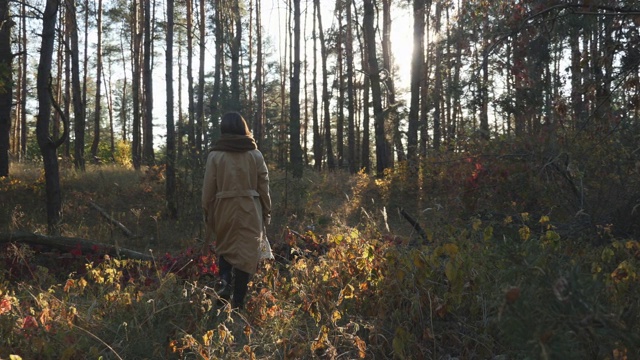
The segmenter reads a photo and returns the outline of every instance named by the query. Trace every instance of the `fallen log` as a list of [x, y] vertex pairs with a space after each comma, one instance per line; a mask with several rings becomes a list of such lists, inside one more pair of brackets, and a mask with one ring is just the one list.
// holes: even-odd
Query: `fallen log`
[[112, 217], [103, 209], [91, 200], [90, 205], [96, 210], [112, 224], [119, 228], [126, 236], [130, 238], [134, 237], [134, 234], [120, 222], [116, 220]]
[[26, 244], [32, 246], [39, 246], [52, 248], [64, 252], [70, 252], [73, 250], [79, 250], [84, 254], [96, 253], [108, 255], [112, 257], [125, 258], [150, 261], [154, 258], [150, 255], [127, 249], [107, 244], [95, 242], [87, 239], [59, 236], [49, 236], [26, 232], [13, 232], [11, 233], [4, 233], [0, 234], [0, 244], [15, 243]]
[[402, 208], [399, 208], [400, 213], [410, 224], [413, 228], [423, 240], [426, 243], [428, 243], [428, 237], [426, 233], [422, 228], [420, 225], [417, 220], [416, 220]]

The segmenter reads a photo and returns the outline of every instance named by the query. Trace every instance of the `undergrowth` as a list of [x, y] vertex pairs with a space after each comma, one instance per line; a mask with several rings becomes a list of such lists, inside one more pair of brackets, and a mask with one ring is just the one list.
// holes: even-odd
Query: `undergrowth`
[[[263, 262], [251, 282], [246, 309], [233, 310], [210, 290], [218, 270], [214, 254], [201, 254], [194, 250], [202, 237], [195, 174], [181, 176], [182, 216], [173, 220], [163, 215], [163, 168], [151, 168], [141, 173], [118, 167], [94, 168], [84, 175], [69, 170], [63, 180], [66, 196], [64, 233], [151, 253], [153, 261], [117, 258], [95, 253], [69, 252], [5, 242], [0, 253], [0, 360], [18, 356], [24, 359], [358, 359], [528, 359], [631, 359], [640, 357], [640, 300], [639, 280], [640, 243], [631, 236], [621, 236], [610, 223], [611, 211], [587, 231], [574, 211], [578, 203], [553, 203], [571, 185], [548, 165], [538, 167], [517, 157], [509, 167], [495, 158], [447, 155], [427, 161], [417, 183], [401, 165], [381, 180], [363, 173], [350, 175], [339, 172], [296, 180], [277, 170], [271, 171], [274, 221], [268, 231], [277, 259]], [[0, 194], [8, 205], [2, 209], [2, 231], [41, 231], [45, 222], [36, 206], [42, 195], [42, 177], [26, 170], [27, 175], [0, 180]], [[92, 201], [137, 234], [128, 239], [89, 206]], [[417, 226], [407, 223], [407, 216], [414, 218]]]

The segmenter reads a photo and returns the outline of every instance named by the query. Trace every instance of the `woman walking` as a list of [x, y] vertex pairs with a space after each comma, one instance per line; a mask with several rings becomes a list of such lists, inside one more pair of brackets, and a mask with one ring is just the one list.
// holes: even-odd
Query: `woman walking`
[[[208, 234], [216, 234], [215, 250], [218, 257], [220, 277], [215, 287], [219, 295], [228, 300], [232, 293], [231, 299], [233, 308], [243, 308], [249, 280], [256, 271], [259, 259], [261, 241], [266, 241], [264, 230], [266, 225], [270, 223], [271, 204], [268, 171], [263, 155], [258, 149], [245, 120], [239, 112], [229, 112], [223, 115], [220, 125], [221, 136], [208, 155], [202, 191], [202, 204]], [[205, 238], [204, 250], [208, 250], [209, 239]]]

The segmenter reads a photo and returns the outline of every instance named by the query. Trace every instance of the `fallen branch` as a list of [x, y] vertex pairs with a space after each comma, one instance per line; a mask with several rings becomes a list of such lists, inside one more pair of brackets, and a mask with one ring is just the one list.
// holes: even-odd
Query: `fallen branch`
[[134, 237], [134, 234], [129, 230], [121, 223], [113, 218], [104, 210], [92, 201], [91, 200], [90, 205], [96, 210], [112, 224], [116, 226], [128, 237]]
[[426, 233], [422, 228], [418, 222], [402, 208], [399, 208], [400, 213], [412, 226], [424, 241], [425, 243], [428, 242], [428, 238]]
[[52, 248], [64, 252], [69, 252], [73, 250], [79, 250], [83, 253], [94, 253], [105, 254], [114, 257], [121, 257], [140, 260], [149, 261], [153, 260], [152, 256], [150, 255], [127, 249], [80, 238], [73, 238], [61, 236], [48, 236], [26, 232], [0, 233], [0, 244], [9, 243], [21, 243], [33, 246], [40, 246]]

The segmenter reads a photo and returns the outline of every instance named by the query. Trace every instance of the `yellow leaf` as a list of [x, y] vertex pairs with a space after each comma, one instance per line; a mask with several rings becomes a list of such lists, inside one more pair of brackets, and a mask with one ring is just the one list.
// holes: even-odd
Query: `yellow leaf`
[[529, 227], [525, 225], [526, 226], [521, 227], [518, 232], [520, 232], [519, 233], [521, 240], [526, 241], [530, 238], [531, 234], [531, 231]]
[[451, 283], [455, 282], [456, 279], [458, 274], [458, 270], [455, 266], [452, 261], [448, 261], [446, 265], [445, 266], [445, 274], [447, 278]]
[[336, 323], [336, 322], [342, 318], [341, 314], [338, 310], [334, 310], [333, 314], [332, 315], [332, 322]]
[[205, 346], [209, 346], [214, 333], [213, 330], [208, 330], [203, 336], [203, 342]]
[[539, 221], [540, 224], [544, 224], [550, 221], [549, 217], [545, 215], [541, 216], [541, 217]]
[[489, 226], [484, 230], [483, 235], [483, 240], [486, 241], [490, 240], [493, 236], [493, 227], [491, 226]]
[[444, 250], [448, 256], [453, 257], [459, 252], [459, 248], [456, 244], [450, 243], [448, 243], [443, 245]]

